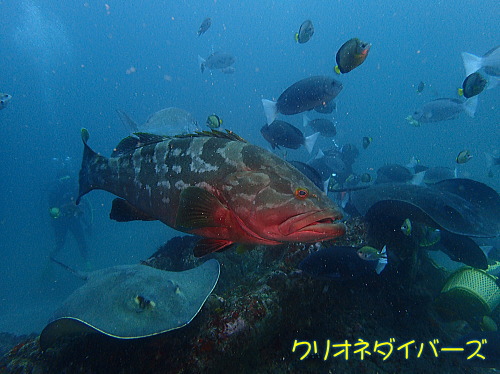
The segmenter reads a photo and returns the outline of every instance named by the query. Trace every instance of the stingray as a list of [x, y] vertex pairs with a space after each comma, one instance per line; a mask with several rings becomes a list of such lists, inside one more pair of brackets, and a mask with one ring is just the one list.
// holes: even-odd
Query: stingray
[[144, 265], [123, 265], [95, 271], [86, 275], [86, 283], [72, 294], [55, 313], [51, 321], [43, 330], [40, 336], [40, 345], [43, 351], [54, 345], [59, 337], [84, 333], [100, 333], [119, 339], [136, 339], [160, 334], [180, 328], [189, 324], [198, 313], [213, 290], [219, 278], [220, 266], [217, 260], [211, 259], [198, 267], [180, 272], [164, 271]]
[[408, 218], [427, 224], [432, 227], [443, 229], [455, 234], [471, 237], [497, 237], [500, 232], [500, 198], [497, 192], [482, 183], [466, 179], [450, 179], [438, 183], [431, 187], [392, 183], [375, 185], [365, 189], [353, 192], [351, 201], [361, 215], [366, 215], [371, 210], [383, 211], [389, 215], [396, 215], [403, 219]]

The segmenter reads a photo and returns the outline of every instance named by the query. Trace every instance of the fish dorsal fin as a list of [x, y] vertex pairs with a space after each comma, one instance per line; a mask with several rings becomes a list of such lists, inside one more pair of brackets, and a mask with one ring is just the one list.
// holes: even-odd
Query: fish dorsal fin
[[119, 157], [132, 152], [136, 149], [145, 146], [158, 143], [166, 140], [169, 137], [154, 134], [138, 132], [121, 140], [119, 144], [115, 148], [111, 156], [112, 157]]
[[247, 141], [238, 135], [231, 131], [226, 129], [225, 132], [220, 131], [213, 129], [210, 131], [196, 131], [196, 133], [176, 135], [172, 138], [182, 138], [205, 137], [210, 137], [226, 139], [235, 141], [239, 141], [247, 143]]
[[111, 156], [112, 157], [119, 157], [132, 152], [136, 149], [149, 145], [158, 143], [169, 139], [180, 138], [210, 137], [226, 139], [235, 141], [239, 141], [247, 143], [247, 141], [238, 135], [231, 131], [226, 129], [225, 132], [212, 129], [211, 131], [200, 131], [190, 134], [183, 134], [172, 136], [166, 136], [153, 134], [149, 133], [139, 132], [125, 138], [116, 146]]

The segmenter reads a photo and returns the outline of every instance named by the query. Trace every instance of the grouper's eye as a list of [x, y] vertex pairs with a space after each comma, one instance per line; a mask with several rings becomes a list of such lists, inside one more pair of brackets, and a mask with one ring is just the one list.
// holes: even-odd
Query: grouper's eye
[[306, 199], [308, 196], [309, 198], [309, 192], [307, 188], [302, 188], [300, 187], [296, 189], [294, 193], [295, 197], [299, 199]]

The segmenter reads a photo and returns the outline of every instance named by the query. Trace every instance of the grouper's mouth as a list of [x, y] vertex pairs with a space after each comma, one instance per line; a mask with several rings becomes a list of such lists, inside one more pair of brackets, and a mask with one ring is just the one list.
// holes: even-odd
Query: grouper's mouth
[[291, 240], [304, 241], [304, 242], [313, 241], [319, 241], [331, 239], [343, 235], [346, 229], [344, 224], [338, 221], [342, 218], [342, 214], [340, 212], [332, 210], [320, 210], [322, 211], [309, 212], [296, 215], [288, 219], [279, 225], [278, 229], [280, 233]]

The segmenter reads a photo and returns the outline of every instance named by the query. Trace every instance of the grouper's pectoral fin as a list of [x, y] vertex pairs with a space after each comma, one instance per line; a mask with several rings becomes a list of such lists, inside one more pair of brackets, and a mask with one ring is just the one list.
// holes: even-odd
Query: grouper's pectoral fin
[[[180, 197], [179, 206], [176, 219], [176, 228], [191, 231], [201, 231], [226, 232], [231, 226], [232, 213], [214, 194], [204, 189], [197, 187], [187, 187], [181, 192]], [[194, 256], [201, 257], [213, 252], [221, 251], [230, 247], [235, 242], [221, 236], [221, 238], [202, 238], [196, 245], [194, 249]]]
[[153, 221], [157, 219], [148, 215], [135, 207], [125, 200], [121, 198], [115, 198], [112, 203], [112, 208], [110, 214], [110, 218], [116, 221], [121, 222], [138, 221], [136, 220], [149, 221]]
[[233, 243], [232, 241], [221, 239], [214, 239], [206, 238], [198, 241], [193, 250], [194, 256], [197, 257], [201, 257], [214, 252], [221, 251], [229, 248]]
[[179, 206], [176, 219], [176, 227], [190, 230], [211, 227], [228, 227], [227, 223], [228, 215], [230, 215], [228, 208], [224, 206], [216, 196], [204, 189], [197, 187], [187, 187], [181, 192], [180, 197]]

